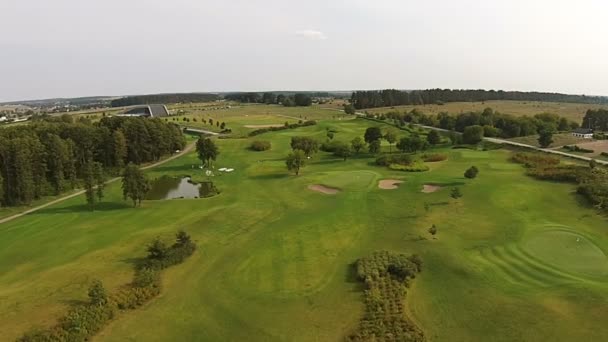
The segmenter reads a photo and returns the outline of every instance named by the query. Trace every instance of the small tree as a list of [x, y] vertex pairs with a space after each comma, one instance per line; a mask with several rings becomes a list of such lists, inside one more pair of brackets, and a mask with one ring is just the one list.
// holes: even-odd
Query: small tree
[[303, 150], [296, 149], [291, 153], [287, 156], [286, 163], [286, 165], [289, 171], [293, 171], [297, 177], [298, 174], [299, 176], [299, 172], [301, 168], [305, 166], [307, 158]]
[[359, 137], [355, 137], [351, 142], [351, 147], [354, 152], [355, 150], [355, 153], [359, 154], [360, 151], [365, 148], [365, 142]]
[[334, 133], [328, 130], [326, 134], [328, 140], [333, 140], [334, 136]]
[[483, 127], [478, 125], [475, 125], [471, 126], [465, 127], [462, 137], [464, 143], [467, 144], [476, 144], [482, 141], [484, 132]]
[[479, 171], [477, 167], [475, 166], [471, 166], [470, 168], [465, 171], [464, 176], [469, 179], [475, 179]]
[[451, 197], [456, 200], [462, 197], [463, 196], [459, 188], [456, 187], [451, 190]]
[[104, 287], [103, 286], [102, 282], [98, 280], [94, 280], [88, 291], [88, 296], [90, 300], [91, 304], [96, 305], [100, 305], [98, 306], [105, 305], [107, 302], [107, 295]]
[[374, 140], [369, 143], [368, 148], [369, 152], [373, 154], [380, 152], [381, 145], [380, 140]]
[[185, 232], [186, 231], [180, 230], [176, 235], [176, 243], [181, 245], [185, 245], [192, 242], [191, 239], [190, 235]]
[[380, 128], [378, 127], [368, 127], [365, 132], [364, 137], [365, 142], [369, 144], [374, 141], [380, 140], [382, 137], [382, 133]]
[[166, 244], [161, 240], [157, 237], [147, 248], [148, 256], [149, 259], [153, 259], [160, 260], [166, 257], [166, 256], [168, 252], [168, 248]]
[[427, 138], [427, 142], [431, 145], [436, 145], [440, 143], [441, 141], [441, 137], [437, 131], [433, 130], [432, 130], [428, 133]]
[[344, 112], [347, 114], [355, 114], [355, 109], [353, 105], [351, 104], [344, 104]]
[[548, 130], [544, 130], [539, 133], [539, 135], [538, 142], [541, 147], [545, 148], [549, 146], [553, 143], [553, 138], [552, 140], [553, 133]]
[[206, 167], [210, 167], [212, 162], [216, 160], [217, 156], [219, 155], [219, 151], [217, 147], [213, 141], [209, 138], [204, 138], [202, 137], [198, 139], [196, 145], [196, 149], [199, 159], [203, 162]]
[[392, 153], [392, 145], [396, 142], [397, 138], [397, 137], [396, 133], [392, 130], [389, 130], [385, 133], [384, 138], [389, 144], [389, 153]]
[[123, 195], [124, 199], [130, 198], [133, 202], [134, 206], [141, 205], [141, 202], [145, 197], [151, 187], [149, 180], [143, 171], [138, 168], [135, 164], [129, 163], [125, 169], [123, 174], [122, 181], [122, 185]]
[[92, 161], [88, 161], [84, 166], [83, 178], [85, 191], [85, 195], [87, 203], [92, 211], [95, 206], [96, 201], [95, 188], [95, 181], [94, 166]]
[[319, 146], [318, 141], [312, 138], [308, 137], [296, 136], [297, 137], [292, 137], [291, 142], [291, 146], [294, 151], [299, 150], [303, 151], [306, 157], [310, 157], [314, 153], [318, 152]]
[[342, 158], [345, 160], [349, 157], [351, 156], [351, 151], [350, 146], [345, 143], [341, 142], [337, 142], [334, 147], [334, 155], [338, 157]]
[[591, 159], [589, 162], [589, 166], [591, 169], [595, 169], [596, 168], [598, 163], [597, 162], [595, 159]]
[[437, 232], [437, 229], [435, 224], [434, 224], [428, 229], [429, 233], [433, 236], [435, 236]]

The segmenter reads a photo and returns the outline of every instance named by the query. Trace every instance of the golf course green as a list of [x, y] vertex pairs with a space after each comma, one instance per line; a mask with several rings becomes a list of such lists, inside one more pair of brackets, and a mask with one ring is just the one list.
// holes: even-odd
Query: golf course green
[[[330, 111], [315, 126], [265, 133], [254, 138], [216, 139], [220, 154], [214, 168], [234, 168], [233, 173], [216, 172], [211, 179], [221, 192], [218, 196], [201, 199], [147, 200], [138, 208], [123, 200], [119, 182], [108, 186], [104, 200], [93, 212], [86, 205], [82, 195], [0, 225], [0, 338], [11, 342], [33, 327], [50, 327], [70, 305], [85, 300], [91, 280], [100, 279], [110, 292], [131, 280], [133, 259], [145, 255], [145, 245], [158, 236], [169, 241], [178, 229], [186, 230], [197, 243], [198, 251], [183, 263], [163, 272], [162, 293], [142, 308], [119, 315], [94, 340], [99, 341], [341, 341], [356, 328], [363, 313], [363, 288], [354, 276], [353, 263], [377, 250], [420, 255], [424, 264], [406, 295], [407, 315], [424, 333], [427, 341], [608, 341], [608, 327], [601, 322], [608, 313], [608, 229], [607, 220], [575, 194], [575, 185], [536, 180], [526, 175], [523, 167], [510, 161], [511, 152], [503, 149], [489, 151], [440, 147], [434, 150], [447, 155], [446, 161], [429, 163], [430, 172], [405, 172], [374, 165], [374, 157], [365, 152], [343, 160], [323, 151], [315, 154], [297, 176], [286, 170], [285, 159], [293, 136], [309, 136], [325, 142], [327, 129], [335, 130], [334, 140], [349, 142], [356, 136], [362, 137], [367, 126], [390, 126], [363, 119], [333, 119]], [[191, 176], [194, 181], [207, 179], [194, 152], [147, 171], [151, 178]], [[257, 152], [248, 149], [253, 140], [267, 140], [273, 145], [269, 151]], [[383, 179], [404, 181], [393, 189], [380, 189], [378, 183]], [[465, 179], [463, 172], [474, 164], [480, 171], [476, 179]], [[313, 184], [337, 190], [333, 195], [308, 189]], [[450, 189], [459, 187], [464, 197], [451, 199]], [[278, 116], [263, 123], [282, 123], [286, 118]], [[433, 236], [427, 231], [434, 223], [438, 233]], [[422, 192], [425, 185], [437, 185], [432, 191]], [[410, 134], [399, 130], [398, 136]]]

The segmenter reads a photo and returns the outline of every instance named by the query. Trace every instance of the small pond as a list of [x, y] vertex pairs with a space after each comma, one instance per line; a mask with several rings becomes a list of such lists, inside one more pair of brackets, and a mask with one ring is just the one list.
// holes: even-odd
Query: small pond
[[163, 177], [153, 180], [151, 185], [151, 189], [146, 196], [146, 199], [151, 200], [164, 200], [182, 198], [189, 199], [209, 197], [216, 195], [218, 192], [212, 182], [204, 182], [199, 184], [192, 182], [190, 177], [177, 178], [166, 176]]

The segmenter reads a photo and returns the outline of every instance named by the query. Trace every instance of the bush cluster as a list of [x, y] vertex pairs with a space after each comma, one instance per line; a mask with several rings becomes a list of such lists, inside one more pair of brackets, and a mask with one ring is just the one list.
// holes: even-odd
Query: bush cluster
[[393, 164], [406, 165], [410, 165], [414, 160], [411, 155], [405, 154], [383, 154], [376, 159], [375, 164], [381, 166], [389, 166]]
[[437, 162], [447, 160], [447, 155], [439, 153], [434, 153], [430, 154], [423, 154], [421, 157], [424, 162]]
[[390, 163], [389, 168], [393, 170], [409, 172], [425, 172], [431, 169], [421, 161], [417, 160], [412, 163], [407, 165], [397, 164], [391, 164]]
[[580, 147], [577, 145], [567, 145], [563, 147], [565, 149], [573, 152], [588, 153], [592, 153], [595, 151], [593, 150], [592, 150]]
[[405, 314], [405, 295], [411, 279], [415, 278], [416, 274], [422, 270], [422, 260], [416, 255], [408, 256], [401, 254], [395, 254], [385, 251], [374, 252], [370, 257], [360, 259], [356, 264], [357, 278], [366, 285], [366, 289], [364, 294], [365, 312], [356, 331], [347, 337], [347, 341], [398, 341], [413, 342], [424, 341], [424, 334]]
[[301, 127], [311, 126], [316, 125], [316, 121], [312, 120], [291, 124], [288, 124], [284, 126], [278, 127], [270, 127], [258, 129], [253, 131], [249, 133], [249, 136], [256, 136], [264, 133], [289, 129], [293, 129]]
[[254, 151], [266, 151], [271, 149], [271, 143], [268, 141], [263, 141], [255, 140], [257, 141], [253, 141], [250, 146], [250, 149]]
[[156, 239], [148, 248], [148, 256], [136, 265], [134, 281], [107, 297], [100, 282], [96, 282], [89, 291], [90, 302], [71, 308], [65, 316], [60, 318], [57, 325], [47, 330], [37, 329], [31, 330], [17, 340], [23, 342], [74, 341], [87, 341], [98, 332], [121, 310], [134, 309], [142, 305], [160, 293], [161, 285], [160, 274], [163, 269], [180, 263], [194, 253], [196, 246], [188, 234], [182, 231], [177, 234], [176, 242], [168, 248], [162, 241]]

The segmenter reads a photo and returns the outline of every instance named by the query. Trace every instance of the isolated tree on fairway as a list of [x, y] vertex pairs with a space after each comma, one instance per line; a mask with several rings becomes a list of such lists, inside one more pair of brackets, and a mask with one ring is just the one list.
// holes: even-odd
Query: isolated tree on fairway
[[437, 232], [437, 229], [435, 224], [434, 224], [428, 229], [430, 230], [428, 230], [431, 235], [435, 236]]
[[382, 133], [380, 128], [378, 127], [368, 127], [365, 132], [364, 137], [365, 142], [369, 144], [370, 144], [374, 141], [379, 141], [382, 137]]
[[389, 153], [392, 153], [392, 145], [396, 142], [397, 138], [397, 137], [396, 133], [392, 130], [389, 130], [385, 133], [384, 138], [389, 144]]
[[134, 206], [141, 205], [141, 202], [145, 197], [151, 187], [150, 182], [144, 172], [138, 168], [135, 164], [129, 163], [125, 169], [123, 174], [122, 181], [122, 185], [123, 195], [124, 199], [130, 198], [133, 202]]
[[125, 160], [128, 156], [127, 141], [122, 131], [118, 130], [113, 133], [114, 162], [114, 166], [120, 170], [124, 167]]
[[299, 172], [301, 168], [305, 166], [307, 158], [303, 150], [296, 149], [291, 153], [287, 156], [286, 163], [286, 165], [289, 171], [293, 171], [297, 177], [298, 174], [299, 176]]
[[101, 202], [104, 196], [105, 182], [105, 178], [102, 164], [98, 162], [94, 162], [93, 165], [93, 174], [96, 186], [96, 193], [97, 199], [100, 203]]
[[380, 140], [374, 140], [370, 142], [368, 146], [368, 149], [370, 153], [375, 154], [380, 152], [381, 146]]
[[329, 140], [333, 140], [334, 136], [334, 133], [328, 130], [326, 134], [326, 135], [328, 139]]
[[553, 138], [552, 140], [553, 133], [548, 130], [544, 130], [539, 133], [539, 135], [538, 142], [541, 147], [545, 148], [549, 146], [553, 143]]
[[108, 299], [107, 296], [105, 289], [101, 281], [97, 280], [94, 280], [88, 291], [88, 295], [91, 304], [100, 306], [106, 304]]
[[312, 154], [317, 152], [319, 148], [319, 143], [314, 139], [309, 137], [295, 136], [297, 137], [292, 137], [291, 142], [291, 147], [294, 151], [299, 150], [303, 151], [306, 157], [310, 157]]
[[351, 156], [351, 150], [349, 145], [345, 143], [341, 142], [337, 142], [335, 145], [334, 150], [334, 155], [338, 157], [342, 158], [346, 161], [347, 158]]
[[355, 151], [356, 154], [359, 154], [360, 151], [365, 148], [365, 142], [359, 137], [355, 137], [351, 142], [351, 147], [353, 151]]
[[434, 130], [432, 130], [428, 133], [427, 138], [427, 142], [431, 145], [436, 145], [440, 143], [441, 142], [441, 138], [438, 132]]
[[219, 155], [219, 151], [217, 147], [213, 141], [209, 138], [204, 138], [202, 137], [198, 139], [196, 145], [196, 149], [199, 159], [203, 162], [206, 167], [211, 167], [211, 162], [216, 160], [217, 156]]
[[465, 171], [464, 176], [469, 179], [475, 179], [479, 171], [477, 167], [475, 166], [471, 166], [470, 168]]
[[451, 195], [450, 195], [452, 198], [457, 200], [463, 196], [459, 188], [456, 187], [451, 190]]

